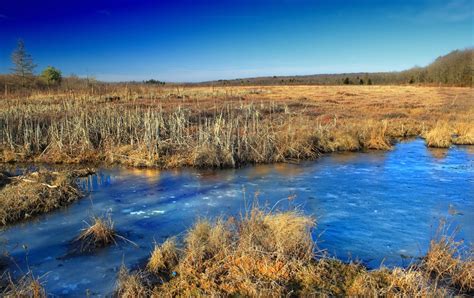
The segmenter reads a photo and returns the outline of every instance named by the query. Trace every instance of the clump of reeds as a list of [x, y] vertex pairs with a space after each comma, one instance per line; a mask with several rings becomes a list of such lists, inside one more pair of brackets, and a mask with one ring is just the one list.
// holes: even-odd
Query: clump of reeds
[[360, 138], [364, 148], [368, 149], [377, 150], [388, 150], [391, 148], [391, 144], [390, 139], [387, 134], [387, 129], [388, 125], [386, 120], [379, 123], [372, 121], [368, 121], [363, 125], [361, 129], [359, 129], [360, 133]]
[[173, 239], [168, 239], [161, 245], [155, 245], [154, 249], [149, 259], [147, 266], [148, 270], [152, 272], [159, 272], [168, 271], [172, 269], [179, 262], [179, 257], [178, 250], [176, 246], [176, 241]]
[[[405, 269], [401, 268], [369, 270], [360, 264], [352, 263], [345, 263], [317, 253], [310, 233], [316, 221], [295, 211], [280, 213], [269, 213], [255, 207], [243, 216], [241, 220], [229, 219], [219, 219], [215, 222], [200, 220], [190, 229], [184, 239], [184, 248], [178, 252], [174, 238], [154, 249], [145, 271], [139, 271], [132, 273], [121, 271], [117, 293], [122, 296], [138, 295], [173, 296], [248, 296], [252, 297], [267, 296], [410, 296], [420, 297], [472, 293], [472, 259], [446, 259], [440, 251], [447, 252], [445, 240], [433, 242], [430, 251], [424, 261]], [[443, 281], [436, 277], [440, 273], [444, 274], [449, 267], [449, 283], [445, 276]], [[448, 248], [447, 253], [451, 256], [455, 253]]]
[[451, 146], [452, 142], [452, 130], [448, 123], [444, 122], [437, 122], [435, 126], [425, 134], [425, 140], [428, 146], [430, 147], [447, 148]]
[[33, 276], [32, 272], [29, 272], [17, 280], [12, 279], [9, 273], [5, 273], [2, 277], [2, 283], [0, 293], [3, 297], [29, 297], [38, 298], [47, 297], [46, 292], [39, 278]]
[[115, 230], [113, 221], [110, 216], [106, 217], [93, 217], [92, 223], [87, 223], [88, 227], [83, 229], [78, 237], [74, 241], [79, 247], [79, 252], [92, 252], [98, 249], [112, 244], [116, 244], [118, 239], [120, 237]]
[[453, 138], [453, 143], [459, 145], [474, 145], [474, 120], [469, 123], [464, 122], [456, 125], [456, 136], [457, 137]]
[[2, 175], [2, 184], [6, 184], [0, 190], [0, 224], [5, 225], [12, 223], [54, 210], [67, 205], [81, 197], [81, 193], [75, 181], [76, 176], [71, 172], [54, 172], [42, 170], [42, 171], [35, 172], [19, 176], [11, 176]]
[[436, 237], [430, 243], [429, 251], [423, 261], [422, 265], [424, 270], [429, 273], [436, 282], [442, 285], [446, 285], [463, 290], [470, 291], [474, 291], [474, 262], [472, 253], [464, 257], [459, 249], [462, 244], [462, 242], [455, 241], [454, 235], [446, 235], [445, 226], [443, 223], [438, 230]]
[[134, 298], [137, 297], [151, 297], [152, 291], [149, 286], [145, 285], [144, 282], [147, 278], [146, 273], [140, 272], [136, 272], [130, 273], [126, 268], [122, 266], [119, 272], [119, 276], [117, 282], [116, 292], [118, 297]]

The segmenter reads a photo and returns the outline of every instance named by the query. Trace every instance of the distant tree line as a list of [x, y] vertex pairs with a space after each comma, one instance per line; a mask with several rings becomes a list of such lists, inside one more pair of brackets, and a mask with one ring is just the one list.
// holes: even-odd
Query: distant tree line
[[464, 50], [456, 50], [444, 56], [439, 57], [432, 63], [425, 67], [415, 67], [404, 71], [396, 72], [354, 73], [330, 74], [325, 74], [298, 76], [281, 76], [263, 77], [229, 80], [222, 80], [199, 83], [197, 85], [297, 85], [301, 84], [316, 85], [363, 85], [416, 84], [439, 85], [466, 86], [473, 86], [474, 76], [474, 49], [466, 49]]
[[[444, 56], [439, 57], [426, 67], [414, 67], [405, 71], [395, 72], [325, 74], [298, 76], [277, 76], [215, 81], [196, 83], [190, 83], [185, 85], [312, 85], [366, 85], [413, 84], [436, 85], [473, 86], [474, 78], [474, 48], [462, 50], [455, 50]], [[11, 57], [13, 66], [10, 74], [0, 75], [0, 95], [8, 96], [8, 92], [23, 92], [27, 93], [37, 89], [54, 90], [85, 90], [90, 94], [104, 94], [125, 85], [126, 89], [143, 84], [157, 86], [166, 85], [161, 81], [152, 79], [141, 82], [107, 83], [97, 81], [93, 78], [80, 78], [74, 75], [63, 77], [61, 71], [55, 67], [49, 66], [42, 70], [39, 75], [35, 75], [35, 70], [37, 66], [34, 62], [32, 57], [27, 51], [23, 41], [19, 40], [16, 48], [13, 52]]]
[[151, 85], [164, 85], [167, 83], [158, 80], [152, 79], [148, 80], [143, 81], [143, 83]]

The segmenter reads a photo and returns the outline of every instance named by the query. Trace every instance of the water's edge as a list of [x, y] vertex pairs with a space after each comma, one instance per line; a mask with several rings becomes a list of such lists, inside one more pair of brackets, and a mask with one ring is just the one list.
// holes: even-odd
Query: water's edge
[[[382, 263], [388, 266], [406, 266], [412, 259], [423, 255], [440, 219], [445, 218], [462, 228], [458, 238], [472, 243], [474, 231], [474, 152], [471, 147], [456, 146], [448, 150], [427, 149], [421, 139], [398, 143], [391, 152], [379, 152], [336, 153], [324, 155], [319, 159], [298, 164], [278, 164], [247, 166], [239, 169], [213, 170], [182, 169], [178, 170], [130, 169], [117, 167], [100, 168], [97, 174], [81, 181], [83, 187], [91, 191], [86, 197], [68, 207], [7, 228], [1, 236], [7, 240], [6, 248], [19, 265], [10, 267], [13, 272], [20, 274], [29, 268], [37, 275], [44, 276], [47, 291], [59, 295], [71, 294], [83, 295], [88, 288], [92, 294], [106, 294], [113, 290], [119, 265], [135, 266], [148, 257], [154, 242], [162, 242], [168, 237], [182, 234], [198, 217], [239, 216], [257, 192], [261, 204], [282, 209], [297, 207], [305, 213], [316, 217], [318, 224], [313, 236], [318, 242], [318, 247], [343, 260], [358, 259], [371, 267], [377, 267]], [[111, 214], [119, 231], [132, 241], [138, 244], [138, 248], [124, 244], [103, 249], [96, 254], [71, 258], [61, 258], [67, 250], [69, 241], [73, 239], [91, 215]]]

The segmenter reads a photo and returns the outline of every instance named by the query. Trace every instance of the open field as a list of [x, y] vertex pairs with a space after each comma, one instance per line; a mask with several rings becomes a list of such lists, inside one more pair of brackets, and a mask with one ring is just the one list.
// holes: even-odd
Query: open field
[[395, 86], [308, 86], [208, 87], [164, 87], [140, 85], [126, 86], [113, 85], [105, 91], [87, 90], [80, 92], [37, 92], [25, 97], [4, 99], [0, 103], [0, 116], [1, 162], [100, 163], [167, 168], [187, 166], [196, 167], [236, 167], [249, 163], [285, 162], [303, 159], [314, 159], [324, 152], [365, 150], [369, 149], [388, 150], [396, 139], [417, 136], [426, 137], [428, 146], [447, 147], [453, 144], [474, 144], [474, 102], [472, 88]]

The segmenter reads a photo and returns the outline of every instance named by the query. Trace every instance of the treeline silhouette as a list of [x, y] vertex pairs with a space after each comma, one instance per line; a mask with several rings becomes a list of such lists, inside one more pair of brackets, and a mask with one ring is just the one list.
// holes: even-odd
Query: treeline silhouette
[[[261, 77], [241, 79], [212, 81], [196, 83], [165, 83], [170, 86], [182, 85], [199, 86], [215, 86], [268, 85], [403, 85], [407, 84], [426, 85], [461, 86], [473, 86], [474, 78], [474, 47], [463, 50], [455, 50], [446, 55], [439, 57], [426, 67], [415, 67], [401, 72], [392, 72], [325, 74], [297, 76], [283, 76]], [[101, 95], [122, 88], [133, 89], [145, 85], [164, 86], [165, 82], [153, 79], [140, 82], [129, 82], [107, 83], [99, 81], [92, 77], [82, 78], [74, 75], [63, 77], [54, 84], [47, 83], [42, 76], [31, 75], [21, 77], [15, 74], [0, 74], [0, 97], [7, 97], [13, 94], [27, 95], [34, 91], [46, 90], [67, 91], [86, 91], [92, 95]]]
[[455, 50], [446, 55], [438, 57], [436, 60], [426, 67], [414, 67], [410, 69], [398, 72], [353, 73], [331, 74], [306, 75], [302, 76], [283, 76], [261, 77], [230, 80], [222, 80], [197, 83], [201, 85], [299, 85], [303, 84], [326, 85], [370, 85], [374, 84], [381, 85], [419, 84], [432, 85], [467, 86], [473, 86], [474, 68], [474, 48], [469, 48], [464, 50]]

